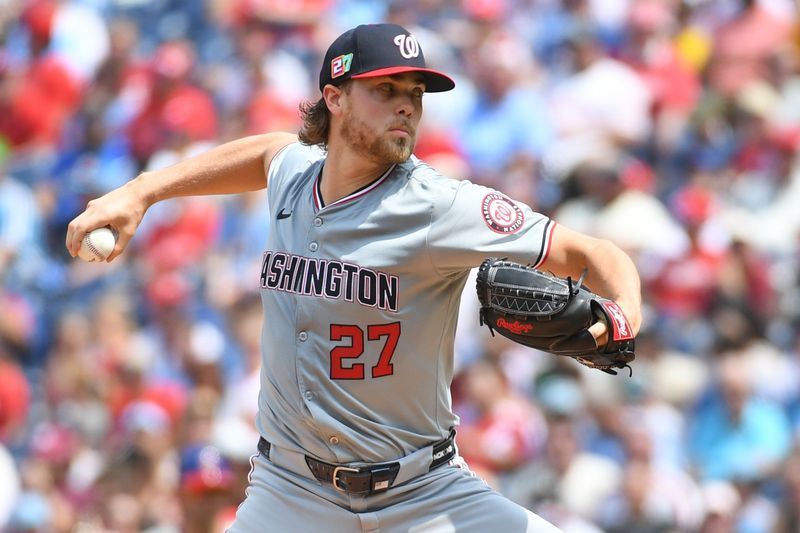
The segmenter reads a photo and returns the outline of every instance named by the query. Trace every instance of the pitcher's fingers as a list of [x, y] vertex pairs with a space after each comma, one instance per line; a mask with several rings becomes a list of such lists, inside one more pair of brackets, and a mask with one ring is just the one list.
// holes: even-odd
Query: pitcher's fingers
[[602, 346], [606, 344], [608, 339], [608, 329], [606, 323], [601, 320], [589, 327], [588, 331], [592, 334], [598, 346]]
[[106, 262], [110, 262], [120, 255], [124, 251], [132, 237], [133, 233], [129, 231], [122, 231], [115, 228], [112, 228], [115, 233], [117, 237], [115, 247], [111, 254], [107, 257]]
[[84, 221], [85, 217], [82, 213], [70, 222], [67, 228], [67, 232], [65, 240], [65, 246], [72, 257], [76, 257], [80, 248], [84, 236], [89, 230]]
[[68, 226], [67, 232], [66, 243], [67, 249], [73, 257], [76, 257], [80, 249], [84, 236], [88, 233], [97, 228], [105, 226], [107, 224], [96, 219], [98, 218], [85, 212], [74, 219]]

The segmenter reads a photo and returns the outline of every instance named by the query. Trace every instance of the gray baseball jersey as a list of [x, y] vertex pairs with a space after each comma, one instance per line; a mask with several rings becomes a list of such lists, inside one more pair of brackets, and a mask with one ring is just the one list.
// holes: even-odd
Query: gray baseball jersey
[[257, 425], [263, 437], [277, 447], [306, 453], [331, 463], [391, 461], [444, 438], [459, 421], [451, 409], [450, 386], [453, 368], [453, 344], [461, 293], [470, 269], [492, 254], [524, 263], [542, 264], [548, 253], [554, 222], [492, 189], [444, 177], [415, 157], [393, 167], [371, 184], [329, 205], [323, 205], [318, 186], [325, 153], [316, 148], [293, 143], [279, 152], [270, 164], [268, 179], [269, 204], [273, 219], [261, 268], [260, 284], [264, 312], [262, 382]]

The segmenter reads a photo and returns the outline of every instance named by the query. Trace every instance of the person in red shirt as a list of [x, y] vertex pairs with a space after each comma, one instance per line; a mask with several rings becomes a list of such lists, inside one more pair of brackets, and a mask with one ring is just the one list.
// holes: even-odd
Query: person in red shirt
[[128, 129], [134, 155], [143, 166], [153, 153], [166, 146], [204, 140], [211, 140], [216, 137], [218, 125], [216, 108], [209, 93], [192, 82], [191, 77], [194, 66], [194, 51], [190, 43], [182, 41], [164, 43], [155, 53], [152, 65], [150, 91], [146, 102]]
[[4, 353], [2, 345], [0, 345], [0, 442], [9, 442], [18, 430], [22, 428], [26, 421], [30, 402], [30, 388], [27, 380], [20, 366]]
[[474, 362], [466, 371], [463, 384], [465, 396], [462, 408], [462, 420], [457, 439], [460, 451], [472, 470], [491, 484], [496, 484], [498, 476], [529, 461], [538, 451], [546, 433], [544, 419], [533, 404], [514, 390], [497, 360], [485, 358]]
[[5, 137], [12, 147], [25, 147], [53, 146], [59, 141], [64, 123], [80, 104], [84, 89], [61, 58], [48, 53], [54, 21], [58, 8], [58, 3], [52, 0], [37, 0], [29, 3], [19, 16], [29, 35], [30, 45], [30, 60], [26, 68], [15, 70], [4, 64], [0, 56], [0, 138]]

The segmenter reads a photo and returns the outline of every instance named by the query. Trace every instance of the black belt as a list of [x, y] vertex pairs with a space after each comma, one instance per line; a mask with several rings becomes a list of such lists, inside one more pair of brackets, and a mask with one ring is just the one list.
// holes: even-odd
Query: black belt
[[[337, 490], [358, 495], [366, 495], [385, 491], [392, 486], [400, 470], [400, 462], [395, 462], [356, 467], [332, 464], [306, 456], [305, 460], [310, 470], [318, 481], [332, 484]], [[456, 452], [454, 441], [456, 431], [451, 429], [449, 436], [445, 439], [433, 445], [432, 460], [429, 471], [434, 469], [444, 464], [454, 457]], [[271, 444], [262, 437], [258, 441], [258, 450], [268, 459]]]

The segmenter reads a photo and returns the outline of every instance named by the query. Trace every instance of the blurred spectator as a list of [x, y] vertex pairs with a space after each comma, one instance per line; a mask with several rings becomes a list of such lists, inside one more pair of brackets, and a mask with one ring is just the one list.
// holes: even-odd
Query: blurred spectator
[[631, 444], [630, 432], [634, 431], [648, 446], [638, 446], [639, 451], [644, 447], [649, 461], [656, 467], [682, 472], [687, 470], [689, 460], [686, 445], [689, 420], [686, 413], [696, 403], [708, 384], [708, 369], [699, 357], [666, 348], [664, 339], [656, 332], [648, 331], [637, 340], [637, 361], [642, 361], [630, 383], [625, 387], [624, 406], [619, 416], [622, 420], [623, 429], [621, 441], [625, 452], [623, 461], [629, 461]]
[[770, 61], [788, 41], [791, 22], [775, 11], [769, 9], [757, 0], [740, 0], [738, 11], [732, 18], [721, 25], [715, 32], [712, 57], [709, 66], [708, 78], [710, 87], [727, 96], [731, 96], [751, 81], [768, 78]]
[[28, 381], [21, 368], [4, 347], [0, 338], [0, 444], [16, 443], [26, 423], [31, 399], [31, 391]]
[[637, 72], [648, 86], [653, 96], [653, 110], [656, 115], [676, 113], [688, 114], [696, 103], [701, 87], [699, 76], [679, 54], [674, 38], [676, 31], [680, 29], [678, 17], [680, 8], [674, 0], [643, 0], [631, 4], [628, 14], [627, 27], [628, 34], [621, 51], [621, 58]]
[[[639, 0], [630, 4], [627, 23], [627, 34], [620, 51], [620, 59], [636, 71], [652, 94], [653, 136], [660, 147], [668, 148], [674, 144], [687, 124], [702, 90], [699, 70], [681, 52], [681, 42], [676, 34], [681, 28], [679, 21], [680, 11], [690, 9], [685, 2], [678, 2], [671, 0]], [[686, 35], [682, 43], [686, 46]]]
[[[67, 3], [63, 4], [54, 0], [35, 0], [28, 3], [22, 13], [21, 19], [28, 33], [30, 48], [30, 56], [27, 68], [16, 71], [0, 68], [0, 132], [13, 146], [31, 148], [43, 148], [53, 144], [59, 139], [61, 127], [80, 101], [83, 77], [76, 69], [92, 70], [91, 60], [84, 64], [88, 57], [71, 57], [70, 53], [82, 48], [101, 57], [104, 53], [102, 43], [105, 36], [105, 25], [100, 21], [92, 18], [87, 9]], [[95, 43], [87, 48], [71, 37], [79, 34], [94, 39]], [[80, 19], [94, 21], [94, 34], [83, 25], [71, 26]]]
[[713, 229], [709, 221], [713, 218], [715, 207], [715, 199], [712, 192], [700, 186], [686, 186], [673, 195], [672, 210], [685, 229], [690, 244], [681, 256], [669, 258], [653, 272], [648, 272], [648, 289], [655, 305], [667, 316], [683, 318], [696, 318], [709, 312], [715, 300], [717, 280], [721, 271], [726, 252], [725, 242], [719, 243], [721, 237], [712, 235]]
[[0, 442], [0, 479], [4, 480], [0, 488], [0, 529], [8, 525], [12, 516], [12, 510], [16, 508], [16, 503], [19, 497], [20, 485], [19, 474], [13, 457], [4, 445]]
[[757, 316], [768, 319], [774, 316], [776, 305], [775, 295], [770, 287], [768, 266], [762, 255], [753, 246], [735, 239], [731, 246], [730, 251], [725, 258], [718, 273], [717, 286], [720, 300], [728, 304], [746, 308]]
[[232, 378], [220, 401], [220, 411], [215, 425], [212, 439], [225, 455], [241, 462], [249, 463], [249, 458], [252, 453], [252, 446], [248, 444], [259, 438], [253, 422], [257, 414], [261, 372], [260, 362], [261, 352], [260, 346], [261, 338], [260, 326], [263, 314], [260, 298], [254, 295], [248, 295], [236, 302], [230, 310], [230, 319], [233, 326], [231, 331], [233, 338], [239, 346], [244, 365], [237, 377]]
[[777, 404], [756, 397], [753, 393], [749, 374], [742, 358], [735, 355], [723, 355], [716, 370], [716, 384], [719, 388], [712, 392], [709, 399], [700, 405], [694, 418], [689, 449], [700, 480], [752, 481], [759, 480], [774, 474], [780, 463], [788, 455], [791, 436], [787, 417]]
[[[142, 258], [153, 274], [153, 281], [158, 280], [158, 275], [175, 271], [190, 272], [213, 245], [221, 224], [221, 214], [219, 205], [207, 202], [182, 199], [153, 214], [154, 218], [149, 221], [143, 233], [143, 239], [140, 243]], [[156, 307], [171, 301], [173, 305], [182, 302], [182, 298], [161, 300], [155, 292], [153, 303]]]
[[109, 53], [109, 29], [106, 21], [102, 19], [98, 11], [90, 3], [56, 2], [56, 6], [52, 21], [49, 53], [61, 60], [78, 83], [83, 86], [92, 80], [98, 69]]
[[578, 417], [586, 408], [586, 400], [579, 374], [575, 372], [569, 372], [559, 369], [554, 369], [549, 372], [540, 372], [535, 384], [535, 398], [547, 416], [564, 417]]
[[628, 427], [625, 441], [627, 454], [622, 484], [619, 490], [601, 510], [599, 514], [599, 522], [608, 532], [649, 531], [696, 531], [703, 517], [703, 510], [699, 488], [687, 473], [674, 466], [654, 461], [652, 437], [640, 428]]
[[64, 189], [68, 197], [55, 199], [60, 216], [58, 220], [65, 218], [78, 208], [77, 204], [84, 202], [85, 198], [101, 195], [125, 183], [126, 176], [136, 175], [137, 167], [131, 155], [128, 140], [122, 136], [120, 131], [112, 128], [107, 118], [100, 115], [96, 110], [84, 109], [72, 118], [71, 129], [73, 134], [65, 145], [52, 170], [58, 187]]
[[241, 23], [250, 20], [267, 22], [282, 25], [302, 26], [310, 24], [323, 14], [334, 3], [329, 0], [302, 0], [290, 3], [286, 3], [275, 0], [235, 0], [222, 5], [232, 14], [232, 21]]
[[234, 483], [232, 466], [217, 448], [206, 444], [194, 444], [184, 448], [181, 452], [180, 474], [181, 498], [185, 514], [183, 531], [187, 533], [212, 533], [228, 511], [228, 507], [237, 503], [228, 492]]
[[522, 43], [512, 35], [499, 33], [488, 36], [467, 52], [467, 69], [476, 86], [475, 101], [464, 118], [466, 123], [459, 128], [460, 143], [468, 157], [473, 179], [493, 185], [534, 206], [537, 200], [535, 190], [529, 186], [536, 183], [536, 164], [552, 140], [552, 126], [543, 98], [535, 86], [537, 64]]
[[534, 405], [513, 391], [502, 369], [496, 361], [483, 359], [474, 363], [466, 370], [462, 411], [463, 415], [458, 437], [459, 450], [472, 469], [493, 485], [499, 485], [498, 477], [531, 459], [539, 450], [546, 430], [543, 418]]
[[28, 185], [10, 175], [8, 165], [11, 154], [0, 133], [0, 281], [7, 283], [9, 287], [16, 285], [20, 288], [27, 287], [35, 283], [34, 278], [42, 264], [42, 256], [45, 250], [44, 225], [41, 209], [33, 190]]
[[213, 139], [217, 133], [217, 113], [210, 95], [204, 90], [193, 83], [191, 77], [196, 66], [194, 45], [184, 40], [162, 44], [154, 55], [148, 82], [148, 96], [137, 116], [133, 119], [129, 126], [133, 154], [141, 165], [161, 147], [177, 147], [192, 142]]
[[688, 243], [685, 231], [655, 195], [625, 180], [635, 175], [626, 172], [635, 162], [612, 149], [587, 160], [576, 166], [568, 177], [568, 185], [574, 188], [574, 193], [557, 207], [554, 217], [567, 227], [598, 237], [612, 240], [631, 253], [662, 259], [676, 256], [686, 249]]
[[569, 39], [568, 48], [572, 75], [552, 87], [549, 107], [552, 119], [556, 125], [557, 141], [547, 155], [547, 163], [557, 174], [562, 174], [605, 147], [634, 147], [644, 142], [652, 125], [650, 110], [653, 97], [651, 91], [634, 70], [609, 55], [592, 28], [581, 28]]
[[13, 531], [27, 531], [65, 533], [71, 530], [76, 518], [75, 508], [66, 496], [62, 488], [64, 460], [70, 459], [65, 453], [57, 457], [59, 451], [66, 451], [71, 445], [55, 446], [55, 442], [59, 437], [63, 438], [68, 434], [53, 427], [39, 430], [35, 438], [45, 442], [36, 443], [37, 448], [20, 467], [23, 492], [15, 507], [11, 522]]
[[800, 225], [800, 218], [793, 207], [800, 197], [800, 180], [796, 163], [798, 144], [792, 132], [780, 131], [760, 118], [748, 124], [752, 126], [742, 140], [742, 145], [730, 177], [730, 189], [725, 197], [729, 202], [723, 214], [723, 220], [732, 234], [759, 250], [769, 253], [783, 253], [794, 248]]
[[576, 420], [564, 417], [549, 417], [548, 422], [548, 434], [544, 455], [522, 467], [508, 478], [502, 489], [509, 498], [530, 509], [562, 528], [562, 524], [585, 521], [591, 523], [606, 501], [617, 489], [621, 481], [621, 470], [613, 461], [585, 451], [579, 436]]
[[92, 328], [89, 315], [77, 309], [70, 309], [60, 315], [54, 327], [52, 342], [44, 369], [46, 398], [47, 402], [55, 406], [80, 396], [85, 388], [94, 388], [100, 392], [101, 384], [96, 382], [97, 372], [93, 372], [96, 362], [92, 360], [96, 354], [92, 345]]

